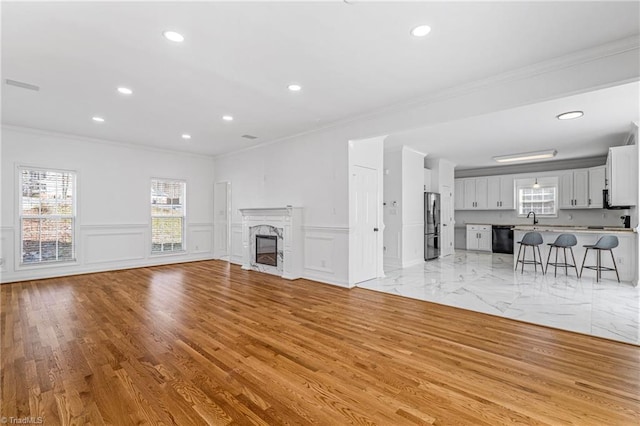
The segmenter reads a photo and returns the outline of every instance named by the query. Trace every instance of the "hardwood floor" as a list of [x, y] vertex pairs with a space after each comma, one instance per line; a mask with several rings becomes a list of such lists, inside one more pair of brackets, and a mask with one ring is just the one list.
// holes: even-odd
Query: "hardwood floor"
[[349, 290], [304, 280], [288, 281], [215, 261], [200, 262], [1, 285], [2, 417], [42, 417], [45, 425], [72, 424], [160, 424], [171, 425], [228, 424], [381, 424], [459, 424], [476, 425], [521, 424], [637, 425], [640, 418], [640, 348], [634, 346], [357, 288]]

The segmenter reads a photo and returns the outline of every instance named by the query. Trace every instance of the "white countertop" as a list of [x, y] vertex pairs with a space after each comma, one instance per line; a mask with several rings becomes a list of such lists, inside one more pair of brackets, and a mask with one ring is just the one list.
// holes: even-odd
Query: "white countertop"
[[606, 226], [599, 228], [584, 226], [551, 225], [542, 225], [538, 224], [536, 225], [517, 225], [513, 227], [514, 230], [519, 231], [528, 231], [551, 232], [566, 232], [589, 233], [593, 233], [600, 234], [604, 233], [611, 234], [631, 234], [636, 232], [634, 228], [612, 227], [608, 227]]

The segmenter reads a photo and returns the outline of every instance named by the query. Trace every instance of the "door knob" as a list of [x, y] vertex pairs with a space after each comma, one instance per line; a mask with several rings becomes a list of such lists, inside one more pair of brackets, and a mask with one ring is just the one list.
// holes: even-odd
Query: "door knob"
[[373, 232], [378, 232], [379, 230], [377, 227], [372, 229], [375, 231]]

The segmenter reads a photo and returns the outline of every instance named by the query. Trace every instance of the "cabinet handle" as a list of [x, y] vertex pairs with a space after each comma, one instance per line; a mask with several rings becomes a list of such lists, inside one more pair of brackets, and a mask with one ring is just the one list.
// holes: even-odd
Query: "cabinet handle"
[[588, 204], [591, 205], [591, 200], [589, 197]]

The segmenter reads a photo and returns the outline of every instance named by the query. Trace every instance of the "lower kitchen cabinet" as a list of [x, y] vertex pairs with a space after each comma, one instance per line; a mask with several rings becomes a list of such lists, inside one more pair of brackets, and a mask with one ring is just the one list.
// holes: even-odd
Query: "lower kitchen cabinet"
[[487, 251], [492, 252], [492, 232], [491, 225], [467, 225], [466, 240], [466, 246], [467, 250]]

